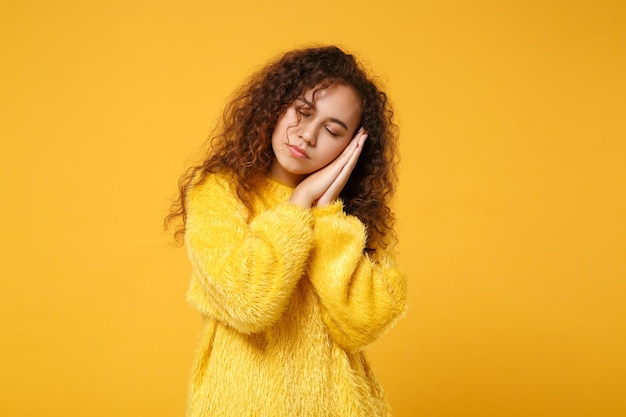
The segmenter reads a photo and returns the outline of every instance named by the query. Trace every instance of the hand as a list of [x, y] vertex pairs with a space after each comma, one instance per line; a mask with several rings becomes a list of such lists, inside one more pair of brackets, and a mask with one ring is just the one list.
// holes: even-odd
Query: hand
[[364, 143], [367, 137], [367, 132], [361, 127], [355, 136], [338, 157], [325, 167], [311, 174], [298, 185], [291, 196], [290, 201], [294, 204], [309, 208], [314, 205], [320, 207], [329, 205], [336, 200], [347, 182], [357, 162]]

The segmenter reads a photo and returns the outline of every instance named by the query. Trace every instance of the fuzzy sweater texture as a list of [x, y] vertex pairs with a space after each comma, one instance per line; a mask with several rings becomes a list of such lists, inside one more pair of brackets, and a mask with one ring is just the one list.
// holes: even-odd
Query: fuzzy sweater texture
[[187, 417], [308, 416], [360, 417], [389, 416], [390, 412], [381, 387], [364, 357], [364, 348], [376, 339], [404, 313], [406, 304], [406, 279], [399, 269], [391, 251], [379, 250], [371, 256], [365, 253], [366, 233], [364, 225], [355, 217], [344, 213], [341, 200], [322, 208], [304, 209], [288, 202], [293, 188], [270, 179], [264, 183], [251, 220], [225, 174], [213, 174], [189, 192], [186, 245], [192, 266], [192, 274], [187, 299], [204, 316], [204, 326], [190, 381]]

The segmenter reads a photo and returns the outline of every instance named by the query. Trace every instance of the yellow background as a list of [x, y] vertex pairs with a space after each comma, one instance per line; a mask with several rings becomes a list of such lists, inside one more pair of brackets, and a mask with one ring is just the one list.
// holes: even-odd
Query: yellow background
[[187, 379], [200, 328], [200, 316], [183, 301], [190, 270], [183, 250], [170, 245], [160, 226], [180, 173], [206, 138], [230, 93], [252, 70], [280, 52], [310, 42], [336, 43], [359, 55], [386, 85], [396, 107], [401, 131], [401, 182], [397, 202], [400, 260], [410, 279], [410, 312], [403, 321], [370, 349], [370, 358], [387, 391], [396, 416], [461, 417], [472, 416], [625, 416], [626, 412], [626, 5], [623, 1], [395, 1], [375, 2], [324, 0], [314, 2], [274, 1], [55, 1], [3, 0], [0, 6], [0, 171], [1, 175], [0, 408], [1, 416], [182, 416], [184, 409]]

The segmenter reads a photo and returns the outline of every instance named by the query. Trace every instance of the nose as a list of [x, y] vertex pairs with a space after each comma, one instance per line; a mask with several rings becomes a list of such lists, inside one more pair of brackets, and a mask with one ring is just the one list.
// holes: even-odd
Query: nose
[[315, 135], [311, 128], [307, 126], [303, 126], [300, 131], [299, 137], [300, 136], [307, 144], [311, 145], [315, 145]]

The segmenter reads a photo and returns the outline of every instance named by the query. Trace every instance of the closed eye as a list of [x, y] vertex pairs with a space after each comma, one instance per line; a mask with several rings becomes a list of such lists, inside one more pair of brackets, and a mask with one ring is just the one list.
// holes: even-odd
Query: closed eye
[[300, 115], [304, 117], [308, 117], [312, 115], [312, 104], [302, 98], [298, 99], [299, 103], [296, 106], [296, 110]]
[[336, 137], [340, 135], [329, 128], [330, 127], [325, 126], [325, 128], [329, 134], [330, 134], [334, 137]]

